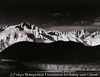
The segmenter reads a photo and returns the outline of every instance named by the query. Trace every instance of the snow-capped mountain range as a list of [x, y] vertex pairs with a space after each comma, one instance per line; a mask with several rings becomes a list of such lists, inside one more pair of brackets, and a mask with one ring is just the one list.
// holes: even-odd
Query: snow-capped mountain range
[[98, 31], [93, 33], [89, 33], [89, 32], [83, 29], [82, 30], [78, 30], [66, 32], [52, 31], [45, 31], [44, 29], [40, 28], [36, 27], [38, 26], [32, 25], [28, 23], [23, 22], [23, 23], [17, 25], [13, 25], [8, 27], [4, 30], [1, 32], [0, 33], [0, 52], [9, 46], [15, 43], [23, 41], [27, 41], [41, 43], [41, 42], [45, 43], [49, 43], [57, 41], [72, 41], [81, 43], [87, 46], [95, 46], [100, 45], [100, 32]]

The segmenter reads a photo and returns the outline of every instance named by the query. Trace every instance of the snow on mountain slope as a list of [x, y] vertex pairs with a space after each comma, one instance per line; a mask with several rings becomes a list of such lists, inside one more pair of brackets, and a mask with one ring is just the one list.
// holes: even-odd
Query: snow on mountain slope
[[0, 52], [9, 46], [15, 43], [22, 41], [27, 41], [41, 43], [39, 42], [50, 43], [56, 41], [71, 41], [78, 42], [82, 43], [87, 46], [93, 46], [100, 45], [100, 32], [98, 32], [98, 31], [91, 34], [85, 30], [84, 29], [77, 31], [79, 30], [67, 32], [51, 31], [46, 31], [43, 29], [36, 27], [38, 26], [32, 25], [28, 23], [23, 22], [23, 23], [20, 24], [7, 27], [6, 29], [1, 32], [0, 33]]
[[100, 45], [100, 32], [98, 31], [95, 32], [91, 34], [91, 35], [84, 39], [84, 42], [85, 40], [87, 44], [91, 46], [93, 46]]

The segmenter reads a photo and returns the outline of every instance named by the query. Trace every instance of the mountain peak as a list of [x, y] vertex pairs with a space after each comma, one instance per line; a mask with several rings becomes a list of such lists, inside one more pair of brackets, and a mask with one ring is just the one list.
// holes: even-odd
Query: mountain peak
[[70, 41], [79, 42], [85, 45], [89, 46], [93, 46], [100, 45], [100, 39], [99, 41], [100, 37], [100, 33], [99, 31], [92, 33], [90, 33], [86, 30], [85, 29], [73, 31], [65, 32], [61, 32], [56, 30], [48, 31], [43, 30], [45, 29], [40, 28], [36, 27], [38, 26], [32, 25], [28, 22], [23, 22], [20, 24], [16, 25], [7, 27], [4, 31], [0, 32], [0, 49], [1, 51], [8, 47], [9, 46], [15, 43], [22, 41], [38, 42], [39, 43], [43, 42], [44, 43], [49, 43], [57, 41]]

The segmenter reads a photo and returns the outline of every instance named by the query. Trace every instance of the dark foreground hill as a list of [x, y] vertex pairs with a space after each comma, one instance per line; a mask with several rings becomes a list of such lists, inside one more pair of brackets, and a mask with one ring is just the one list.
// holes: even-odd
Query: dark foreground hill
[[48, 43], [39, 43], [25, 42], [21, 42], [14, 44], [10, 46], [0, 53], [0, 58], [6, 59], [10, 59], [15, 60], [22, 62], [33, 62], [52, 63], [52, 62], [55, 63], [73, 63], [77, 64], [82, 63], [93, 63], [100, 62], [100, 50], [99, 52], [100, 46], [91, 47], [87, 47], [82, 44], [73, 42], [66, 42], [58, 41], [60, 42]]

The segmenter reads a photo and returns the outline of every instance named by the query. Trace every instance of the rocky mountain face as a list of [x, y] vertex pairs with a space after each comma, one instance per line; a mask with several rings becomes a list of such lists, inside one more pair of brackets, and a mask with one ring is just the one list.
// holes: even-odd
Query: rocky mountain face
[[78, 31], [79, 30], [67, 32], [51, 31], [45, 31], [44, 29], [40, 28], [36, 27], [38, 26], [32, 25], [30, 23], [26, 23], [24, 22], [20, 24], [7, 27], [6, 29], [0, 32], [0, 52], [9, 46], [15, 43], [23, 41], [35, 42], [40, 43], [49, 43], [57, 41], [70, 41], [79, 42], [87, 46], [96, 46], [100, 44], [100, 32], [98, 31], [93, 33], [89, 33], [89, 32], [83, 29]]

